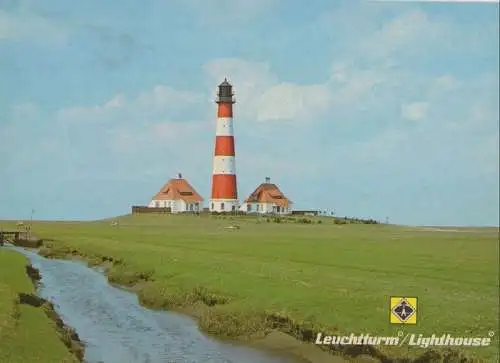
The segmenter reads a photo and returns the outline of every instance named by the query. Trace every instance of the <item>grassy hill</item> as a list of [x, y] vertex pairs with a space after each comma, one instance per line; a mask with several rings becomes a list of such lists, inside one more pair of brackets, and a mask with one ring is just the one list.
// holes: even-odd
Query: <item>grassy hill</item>
[[61, 340], [54, 321], [50, 320], [42, 308], [20, 303], [19, 294], [34, 294], [34, 287], [25, 271], [28, 260], [23, 256], [15, 252], [0, 247], [0, 362], [5, 363], [35, 362], [39, 363], [70, 362], [79, 362], [69, 351]]
[[[152, 215], [136, 215], [119, 217], [119, 227], [110, 227], [110, 220], [93, 222], [34, 222], [33, 231], [41, 237], [53, 240], [45, 243], [44, 253], [51, 256], [80, 255], [97, 264], [106, 261], [110, 267], [108, 274], [112, 281], [133, 286], [144, 304], [153, 307], [168, 309], [186, 308], [199, 317], [201, 329], [216, 335], [231, 338], [276, 328], [302, 339], [310, 339], [311, 332], [347, 334], [396, 335], [400, 331], [427, 335], [486, 336], [492, 330], [498, 338], [498, 272], [498, 228], [438, 229], [383, 225], [335, 225], [331, 218], [309, 218], [316, 223], [296, 223], [294, 219], [283, 219], [278, 223], [255, 217]], [[402, 326], [389, 324], [389, 296], [418, 296], [418, 324]], [[381, 354], [393, 356], [419, 356], [426, 352], [424, 348], [380, 347]], [[496, 362], [496, 342], [490, 348], [465, 348], [468, 355]], [[15, 222], [0, 222], [0, 228], [15, 228]], [[240, 225], [240, 229], [225, 229], [232, 224]]]

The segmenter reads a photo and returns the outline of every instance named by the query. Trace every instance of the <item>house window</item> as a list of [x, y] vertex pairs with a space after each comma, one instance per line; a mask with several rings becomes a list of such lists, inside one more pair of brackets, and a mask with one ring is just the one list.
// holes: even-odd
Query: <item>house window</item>
[[214, 203], [211, 203], [211, 209], [214, 210]]
[[189, 210], [192, 211], [193, 211], [193, 204], [190, 204], [189, 206]]
[[256, 210], [259, 211], [260, 210], [260, 206], [258, 203], [256, 206]]
[[251, 204], [247, 204], [247, 212], [251, 212], [252, 208]]
[[157, 200], [155, 203], [155, 207], [158, 208], [159, 208], [159, 203]]
[[222, 202], [220, 206], [221, 210], [224, 211], [225, 207], [224, 203]]
[[236, 211], [236, 206], [234, 205], [233, 204], [232, 209], [233, 212]]

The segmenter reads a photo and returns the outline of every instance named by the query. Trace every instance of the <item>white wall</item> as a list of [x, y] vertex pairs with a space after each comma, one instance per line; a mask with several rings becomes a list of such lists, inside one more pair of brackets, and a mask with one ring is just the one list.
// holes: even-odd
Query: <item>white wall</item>
[[209, 203], [209, 210], [212, 212], [232, 212], [234, 207], [236, 211], [239, 210], [239, 200], [219, 199], [217, 200], [210, 200]]
[[[245, 203], [241, 206], [240, 210], [245, 212], [252, 213], [258, 213], [262, 214], [273, 213], [281, 215], [284, 215], [291, 214], [292, 210], [292, 206], [290, 202], [289, 207], [283, 210], [281, 206], [279, 212], [275, 211], [273, 211], [273, 207], [277, 207], [275, 203], [267, 202], [269, 203]], [[249, 209], [250, 206], [250, 211]]]
[[184, 211], [193, 212], [201, 212], [203, 209], [203, 203], [199, 202], [187, 202], [189, 203], [182, 202], [183, 204]]
[[182, 200], [152, 200], [148, 205], [148, 207], [171, 208], [172, 213], [177, 213], [189, 211], [197, 212], [202, 211], [203, 207], [203, 202], [191, 202], [187, 203]]

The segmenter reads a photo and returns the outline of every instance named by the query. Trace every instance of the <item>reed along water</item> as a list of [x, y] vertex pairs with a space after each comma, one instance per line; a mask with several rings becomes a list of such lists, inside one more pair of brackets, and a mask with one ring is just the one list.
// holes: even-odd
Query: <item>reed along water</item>
[[110, 285], [102, 272], [88, 267], [83, 263], [67, 260], [47, 259], [33, 252], [16, 247], [11, 247], [29, 258], [33, 267], [39, 270], [42, 277], [38, 289], [39, 296], [53, 303], [56, 311], [67, 325], [75, 329], [85, 346], [84, 362], [89, 363], [296, 363], [296, 360], [251, 348], [218, 341], [201, 333], [193, 319], [173, 312], [154, 311], [141, 306], [135, 294]]

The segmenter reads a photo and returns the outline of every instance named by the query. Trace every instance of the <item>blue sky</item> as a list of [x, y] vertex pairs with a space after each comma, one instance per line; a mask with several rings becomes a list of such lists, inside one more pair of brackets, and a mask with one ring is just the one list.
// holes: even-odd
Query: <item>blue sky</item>
[[34, 207], [36, 219], [94, 219], [129, 213], [130, 205], [145, 204], [169, 178], [181, 172], [205, 198], [209, 198], [215, 128], [215, 88], [226, 75], [234, 85], [237, 101], [235, 112], [236, 155], [239, 194], [242, 200], [268, 175], [299, 208], [335, 209], [338, 215], [369, 217], [396, 223], [438, 225], [499, 225], [499, 67], [498, 4], [412, 3], [316, 0], [306, 6], [304, 0], [136, 0], [70, 2], [61, 0], [31, 1], [0, 0], [0, 219], [27, 219]]

